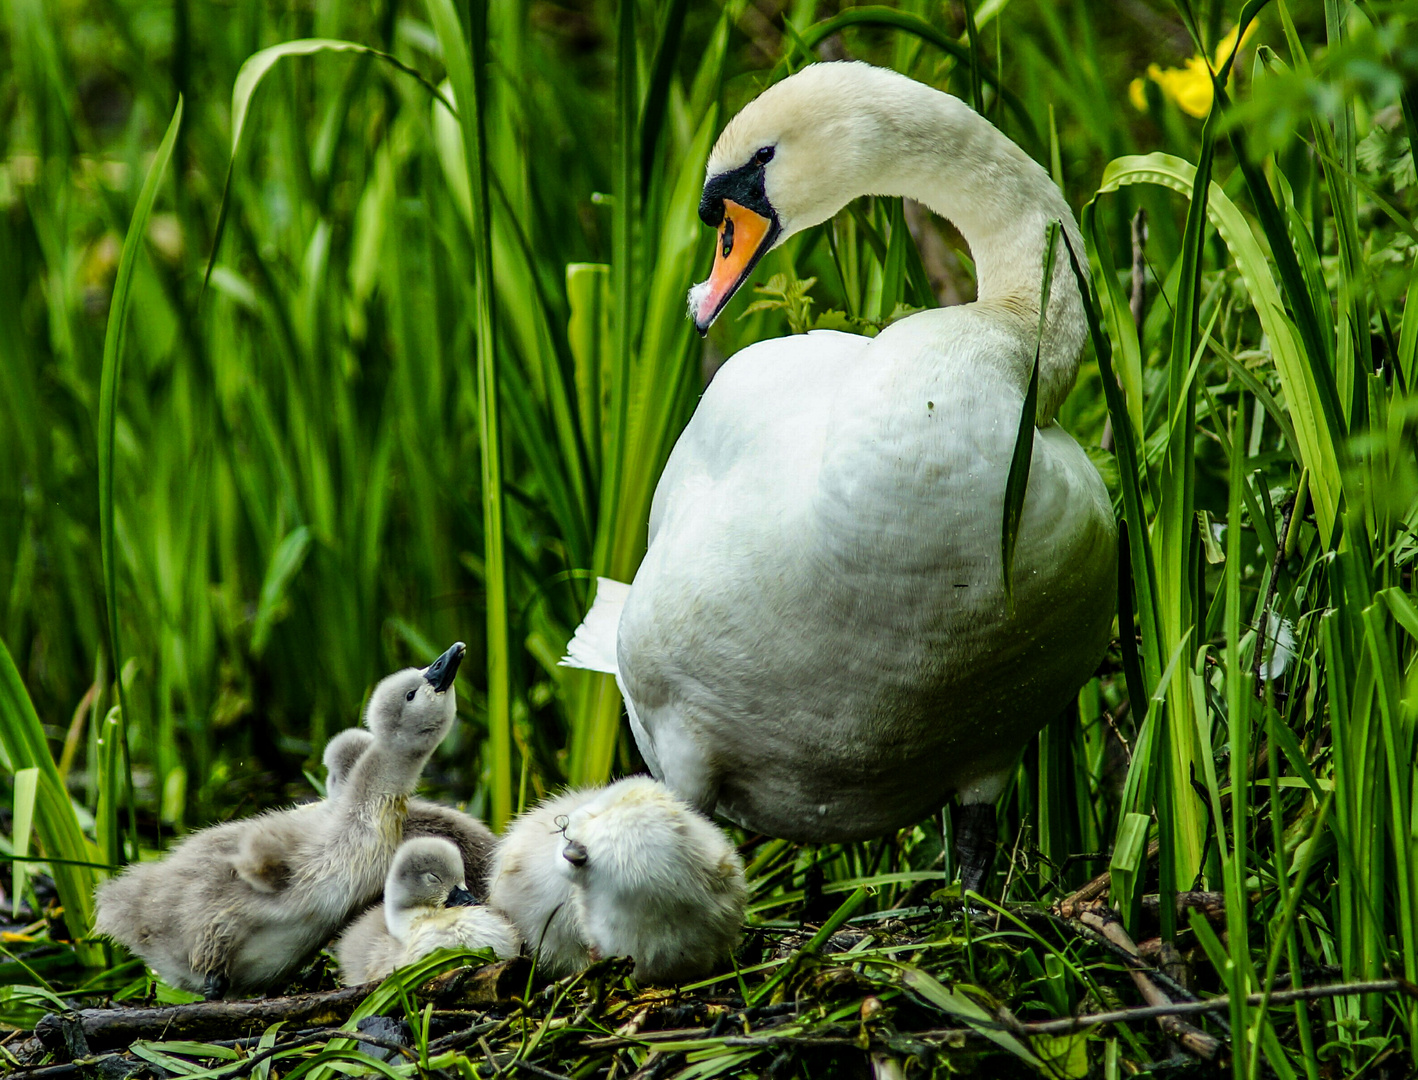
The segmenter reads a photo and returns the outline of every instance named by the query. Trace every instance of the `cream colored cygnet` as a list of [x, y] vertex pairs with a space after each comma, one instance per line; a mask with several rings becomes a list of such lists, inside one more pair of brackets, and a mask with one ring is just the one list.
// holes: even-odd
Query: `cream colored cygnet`
[[652, 778], [630, 777], [595, 792], [571, 791], [545, 803], [512, 824], [496, 851], [489, 902], [517, 922], [529, 951], [538, 952], [540, 969], [554, 977], [578, 970], [601, 956], [627, 955], [635, 959], [635, 977], [643, 982], [668, 983], [701, 977], [726, 960], [742, 929], [746, 897], [743, 867], [736, 850], [724, 832]]
[[[461, 855], [468, 888], [480, 902], [486, 896], [488, 871], [496, 837], [483, 822], [455, 808], [417, 797], [409, 799], [404, 831], [405, 840], [425, 836], [442, 837], [454, 843]], [[327, 798], [335, 798], [360, 756], [368, 749], [373, 740], [371, 732], [355, 726], [340, 732], [327, 743], [323, 756], [323, 763], [327, 771]]]
[[645, 983], [670, 983], [703, 977], [728, 958], [740, 935], [745, 915], [746, 887], [741, 858], [724, 832], [653, 778], [637, 775], [611, 785], [569, 814], [561, 854], [571, 878], [573, 902], [582, 934], [590, 945], [592, 956], [628, 955], [635, 959], [634, 977]]
[[541, 973], [555, 979], [585, 968], [592, 961], [588, 944], [580, 930], [571, 897], [571, 883], [568, 866], [561, 854], [564, 841], [563, 831], [572, 811], [595, 796], [596, 792], [572, 789], [545, 800], [510, 823], [494, 850], [488, 881], [488, 904], [515, 925]]
[[464, 881], [462, 858], [453, 842], [435, 836], [407, 840], [398, 850], [385, 883], [384, 902], [368, 910], [347, 929], [335, 946], [341, 983], [353, 985], [382, 980], [398, 968], [414, 962], [440, 948], [489, 949], [502, 960], [517, 955], [521, 941], [514, 927], [502, 916], [475, 902]]
[[160, 861], [134, 865], [97, 889], [95, 930], [125, 945], [173, 985], [214, 998], [260, 993], [300, 966], [352, 916], [378, 898], [403, 833], [407, 802], [427, 761], [452, 726], [455, 715], [454, 678], [465, 649], [459, 641], [426, 669], [408, 668], [381, 680], [370, 699], [365, 718], [374, 739], [334, 798], [224, 824], [191, 835]]

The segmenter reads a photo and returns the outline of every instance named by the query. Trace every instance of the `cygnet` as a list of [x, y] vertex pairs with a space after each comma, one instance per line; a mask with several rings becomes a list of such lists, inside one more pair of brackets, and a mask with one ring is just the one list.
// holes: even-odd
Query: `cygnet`
[[98, 888], [95, 930], [125, 945], [173, 985], [214, 998], [260, 993], [300, 966], [354, 914], [378, 898], [402, 837], [408, 800], [429, 757], [451, 728], [455, 715], [454, 678], [466, 647], [459, 641], [425, 669], [408, 668], [382, 679], [371, 696], [365, 717], [373, 738], [334, 798], [212, 827], [189, 836], [161, 861], [134, 865]]
[[[454, 808], [419, 798], [410, 798], [404, 829], [405, 839], [426, 836], [442, 837], [454, 843], [461, 854], [467, 885], [478, 900], [485, 899], [489, 865], [496, 838], [483, 822]], [[373, 735], [363, 728], [353, 727], [340, 732], [327, 743], [322, 760], [327, 771], [327, 798], [335, 798], [359, 758], [373, 742]]]
[[602, 956], [629, 955], [636, 961], [635, 976], [643, 982], [662, 983], [696, 978], [710, 972], [734, 947], [743, 923], [746, 893], [741, 859], [723, 831], [649, 777], [629, 777], [598, 791], [568, 791], [547, 801], [512, 822], [494, 854], [488, 902], [514, 922], [542, 972], [554, 978], [578, 971]]
[[562, 857], [563, 833], [571, 812], [597, 793], [572, 789], [550, 798], [511, 821], [494, 850], [488, 882], [488, 904], [515, 925], [541, 973], [555, 979], [582, 969], [592, 962], [588, 942], [581, 932], [572, 902], [569, 866]]
[[569, 813], [560, 852], [572, 884], [572, 896], [579, 926], [593, 956], [627, 955], [635, 959], [634, 977], [645, 983], [670, 983], [704, 977], [728, 957], [739, 938], [744, 919], [747, 892], [742, 862], [733, 844], [721, 829], [649, 776], [635, 776], [614, 783]]
[[462, 859], [453, 842], [433, 836], [407, 840], [398, 850], [386, 880], [383, 903], [373, 907], [351, 925], [334, 946], [342, 984], [353, 985], [382, 980], [397, 968], [413, 963], [439, 948], [490, 949], [498, 958], [507, 959], [518, 954], [521, 939], [508, 920], [475, 902], [464, 881]]

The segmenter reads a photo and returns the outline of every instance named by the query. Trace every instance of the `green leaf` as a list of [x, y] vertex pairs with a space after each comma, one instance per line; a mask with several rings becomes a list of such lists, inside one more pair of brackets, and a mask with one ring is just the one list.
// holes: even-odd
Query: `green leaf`
[[32, 766], [16, 771], [13, 777], [13, 813], [11, 843], [16, 860], [12, 864], [12, 915], [17, 919], [28, 876], [28, 863], [26, 859], [30, 852], [30, 840], [40, 773], [38, 767]]
[[259, 657], [263, 654], [272, 630], [284, 613], [286, 593], [292, 580], [299, 571], [309, 551], [311, 534], [307, 526], [298, 526], [284, 538], [273, 553], [261, 589], [252, 631], [251, 650], [253, 656]]
[[1001, 531], [1001, 550], [1003, 585], [1007, 599], [1012, 605], [1012, 561], [1025, 499], [1032, 458], [1033, 439], [1037, 416], [1038, 383], [1040, 354], [1049, 305], [1060, 225], [1057, 220], [1051, 220], [1046, 227], [1046, 240], [1043, 261], [1041, 292], [1035, 354], [1029, 383], [1024, 398], [1005, 490]]
[[471, 255], [474, 277], [474, 327], [477, 371], [487, 626], [487, 717], [488, 741], [485, 760], [490, 794], [489, 825], [499, 830], [512, 815], [513, 793], [511, 718], [511, 678], [512, 658], [504, 518], [504, 504], [497, 331], [493, 293], [492, 227], [486, 135], [486, 82], [487, 8], [480, 0], [470, 4], [471, 24], [465, 34], [451, 0], [428, 0], [428, 7], [457, 103], [472, 207]]
[[[1310, 357], [1300, 346], [1293, 323], [1288, 318], [1259, 238], [1235, 205], [1213, 181], [1208, 188], [1207, 214], [1228, 248], [1246, 286], [1270, 346], [1294, 422], [1300, 458], [1313, 477], [1313, 490], [1322, 536], [1331, 534], [1338, 509], [1341, 480], [1336, 444], [1345, 434], [1333, 418], [1334, 411], [1316, 383], [1316, 371], [1324, 372], [1322, 356]], [[1189, 196], [1195, 183], [1196, 169], [1190, 163], [1166, 153], [1116, 158], [1105, 169], [1099, 194], [1137, 183], [1154, 183]]]
[[[185, 105], [181, 96], [143, 183], [121, 251], [106, 327], [101, 373], [98, 434], [99, 518], [110, 649], [116, 671], [122, 672], [123, 662], [117, 605], [117, 568], [115, 558], [114, 453], [117, 427], [118, 397], [126, 335], [129, 299], [138, 252], [147, 233], [149, 218], [181, 125]], [[115, 680], [122, 716], [129, 717], [122, 674]], [[136, 813], [130, 802], [129, 819], [132, 846], [136, 853]]]
[[231, 151], [221, 196], [211, 249], [203, 279], [203, 291], [211, 279], [224, 231], [229, 207], [232, 177], [252, 98], [267, 74], [282, 59], [294, 56], [307, 56], [325, 52], [347, 52], [371, 56], [414, 78], [436, 99], [453, 112], [453, 105], [418, 70], [405, 64], [395, 56], [359, 43], [336, 39], [311, 38], [288, 41], [269, 47], [250, 56], [242, 65], [233, 86], [231, 111], [232, 121]]
[[946, 1014], [964, 1022], [983, 1036], [1035, 1068], [1044, 1070], [1044, 1065], [1032, 1051], [1013, 1035], [1001, 1029], [1000, 1022], [975, 1000], [958, 990], [947, 987], [925, 971], [910, 965], [902, 965], [901, 976], [903, 984]]

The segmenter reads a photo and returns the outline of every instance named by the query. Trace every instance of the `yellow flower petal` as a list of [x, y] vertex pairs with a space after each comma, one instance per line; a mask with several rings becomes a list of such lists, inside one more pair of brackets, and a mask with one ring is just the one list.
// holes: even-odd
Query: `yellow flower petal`
[[1131, 81], [1128, 90], [1129, 99], [1137, 110], [1146, 111], [1147, 106], [1143, 76], [1139, 76]]

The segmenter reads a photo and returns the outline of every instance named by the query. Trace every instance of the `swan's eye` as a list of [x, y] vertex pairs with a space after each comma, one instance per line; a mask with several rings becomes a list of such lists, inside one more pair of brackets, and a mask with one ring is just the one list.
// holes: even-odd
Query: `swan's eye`
[[732, 218], [726, 215], [723, 222], [722, 239], [722, 258], [728, 258], [733, 249], [734, 241], [734, 222]]
[[765, 165], [774, 158], [775, 151], [775, 147], [771, 146], [765, 146], [756, 151], [753, 159], [756, 164], [760, 165]]
[[416, 689], [411, 689], [406, 695], [406, 701], [412, 702], [416, 695]]

